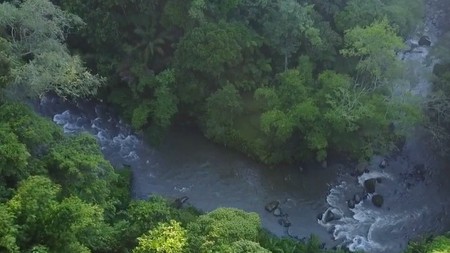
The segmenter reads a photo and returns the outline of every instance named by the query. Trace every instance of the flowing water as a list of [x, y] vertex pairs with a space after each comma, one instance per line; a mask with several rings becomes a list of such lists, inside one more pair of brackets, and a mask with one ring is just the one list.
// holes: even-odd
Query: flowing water
[[[368, 166], [368, 171], [357, 177], [350, 175], [353, 168], [332, 163], [327, 169], [319, 167], [306, 167], [303, 172], [294, 167], [267, 168], [240, 155], [209, 142], [195, 131], [176, 129], [170, 132], [161, 146], [156, 149], [145, 143], [141, 137], [132, 133], [127, 125], [120, 121], [113, 111], [102, 104], [87, 101], [71, 104], [50, 96], [42, 99], [36, 109], [42, 114], [51, 118], [69, 134], [86, 131], [96, 136], [107, 159], [117, 166], [130, 165], [133, 173], [133, 194], [135, 198], [146, 198], [153, 194], [158, 194], [173, 198], [189, 196], [189, 203], [205, 211], [209, 211], [219, 207], [235, 207], [259, 213], [264, 227], [278, 235], [286, 235], [286, 229], [279, 224], [279, 219], [264, 210], [264, 205], [273, 200], [278, 200], [283, 211], [289, 214], [289, 220], [293, 223], [288, 232], [300, 238], [315, 234], [329, 246], [346, 245], [351, 251], [362, 250], [369, 252], [401, 252], [406, 246], [408, 240], [431, 233], [436, 234], [450, 228], [449, 170], [444, 162], [438, 159], [427, 145], [426, 136], [419, 128], [409, 137], [403, 149], [388, 158], [389, 165], [383, 169], [378, 166], [383, 157], [374, 157]], [[407, 64], [406, 81], [399, 82], [396, 92], [401, 95], [407, 90], [420, 97], [426, 95], [430, 87], [429, 80], [432, 67], [424, 62], [429, 48], [419, 47], [412, 52], [401, 56]], [[371, 203], [372, 194], [368, 194], [366, 198], [350, 210], [347, 203], [356, 193], [363, 195], [364, 181], [371, 178], [378, 179], [375, 193], [384, 196], [384, 204], [380, 209]], [[431, 21], [427, 21], [423, 31], [434, 41], [439, 36]], [[343, 218], [325, 222], [325, 214], [320, 221], [316, 216], [327, 210]], [[417, 43], [418, 37], [413, 35], [408, 43]]]
[[159, 148], [153, 148], [131, 132], [126, 124], [122, 123], [109, 109], [98, 103], [83, 102], [73, 105], [55, 97], [45, 97], [36, 108], [40, 113], [53, 118], [54, 122], [63, 127], [65, 133], [70, 134], [86, 131], [96, 136], [107, 159], [120, 168], [124, 163], [131, 166], [133, 173], [133, 195], [137, 198], [146, 198], [154, 193], [173, 198], [188, 196], [190, 204], [205, 211], [210, 211], [219, 207], [234, 207], [259, 213], [265, 228], [278, 235], [286, 235], [286, 229], [278, 223], [280, 219], [265, 211], [264, 207], [269, 201], [280, 200], [280, 207], [288, 216], [293, 225], [290, 229], [291, 234], [300, 237], [306, 237], [313, 233], [319, 236], [331, 246], [333, 241], [329, 233], [318, 224], [316, 216], [327, 208], [325, 199], [330, 186], [335, 183], [336, 170], [319, 168], [307, 168], [302, 172], [297, 168], [284, 167], [268, 168], [252, 161], [243, 156], [213, 144], [196, 132], [188, 130], [173, 130]]
[[[375, 156], [367, 167], [368, 171], [357, 178], [345, 174], [338, 177], [340, 182], [331, 189], [327, 197], [328, 210], [343, 218], [329, 222], [325, 222], [325, 217], [319, 222], [332, 233], [333, 238], [344, 243], [352, 251], [363, 250], [369, 252], [401, 252], [407, 245], [408, 240], [417, 238], [421, 236], [439, 233], [449, 228], [450, 220], [448, 213], [450, 203], [448, 178], [450, 178], [450, 171], [445, 162], [436, 156], [432, 150], [425, 131], [419, 127], [410, 132], [405, 145], [401, 151], [388, 158], [389, 164], [386, 168], [380, 168], [379, 164], [384, 158]], [[428, 58], [429, 48], [418, 46], [419, 36], [426, 35], [435, 43], [440, 35], [437, 26], [435, 4], [439, 1], [429, 1], [427, 5], [427, 17], [424, 27], [407, 41], [407, 44], [417, 46], [411, 51], [398, 56], [405, 62], [406, 68], [403, 80], [397, 82], [394, 89], [394, 94], [401, 99], [409, 92], [420, 102], [430, 93], [431, 86], [430, 82], [433, 66], [436, 60]], [[375, 193], [367, 194], [367, 199], [356, 205], [354, 209], [349, 209], [346, 201], [351, 200], [355, 194], [364, 195], [364, 181], [370, 179], [378, 179]], [[375, 207], [370, 199], [377, 193], [385, 198], [382, 208]]]

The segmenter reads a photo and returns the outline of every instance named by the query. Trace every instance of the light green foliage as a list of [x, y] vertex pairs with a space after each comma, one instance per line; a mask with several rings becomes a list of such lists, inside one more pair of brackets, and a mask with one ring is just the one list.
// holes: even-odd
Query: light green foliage
[[131, 120], [131, 125], [132, 123], [133, 128], [138, 129], [142, 129], [148, 122], [148, 117], [149, 117], [151, 113], [151, 109], [149, 104], [148, 102], [146, 103], [142, 102], [139, 106], [134, 109], [133, 112]]
[[58, 252], [90, 252], [90, 249], [99, 249], [103, 250], [111, 247], [110, 241], [111, 237], [111, 229], [103, 220], [103, 209], [95, 205], [86, 203], [77, 197], [69, 197], [62, 200], [59, 204], [54, 206], [50, 212], [48, 222], [46, 223], [47, 243], [52, 249]]
[[367, 79], [363, 81], [362, 85], [372, 88], [377, 87], [381, 84], [385, 84], [386, 80], [391, 80], [397, 76], [398, 76], [400, 68], [400, 61], [396, 56], [396, 52], [400, 51], [404, 46], [402, 39], [398, 36], [395, 31], [388, 23], [386, 19], [379, 21], [377, 21], [368, 26], [364, 27], [356, 26], [356, 27], [345, 32], [345, 42], [346, 48], [341, 50], [341, 52], [344, 56], [355, 57], [359, 57], [359, 61], [356, 67], [361, 75], [366, 75]]
[[357, 26], [365, 27], [375, 21], [387, 17], [393, 27], [396, 27], [402, 35], [406, 36], [414, 30], [423, 17], [424, 5], [424, 0], [384, 0], [376, 1], [354, 0], [349, 0], [346, 5], [335, 17], [335, 21], [337, 26], [340, 31], [344, 31]]
[[330, 125], [337, 133], [350, 132], [358, 130], [359, 126], [357, 125], [358, 121], [368, 113], [368, 109], [364, 104], [362, 99], [366, 93], [357, 91], [351, 89], [352, 86], [350, 77], [338, 74], [331, 71], [325, 71], [319, 75], [318, 80], [321, 87], [319, 94], [320, 101], [326, 106], [330, 108], [324, 116]]
[[187, 239], [187, 231], [181, 227], [180, 223], [174, 220], [170, 220], [169, 223], [161, 223], [155, 228], [151, 230], [147, 233], [138, 238], [139, 243], [137, 247], [133, 250], [133, 253], [181, 253], [186, 245]]
[[27, 86], [33, 95], [41, 95], [49, 91], [53, 91], [62, 96], [71, 98], [91, 96], [96, 94], [99, 87], [101, 87], [106, 80], [91, 74], [86, 68], [82, 66], [82, 60], [77, 56], [71, 56], [66, 51], [59, 52], [54, 49], [48, 49], [49, 51], [37, 54], [32, 61], [15, 70], [14, 74], [16, 77], [16, 83]]
[[14, 214], [19, 233], [18, 239], [20, 243], [21, 247], [27, 248], [35, 245], [39, 243], [43, 243], [53, 252], [90, 252], [89, 248], [92, 249], [104, 249], [108, 248], [109, 242], [107, 241], [111, 232], [109, 228], [103, 221], [103, 209], [97, 206], [86, 203], [76, 197], [65, 198], [60, 203], [57, 199], [60, 192], [60, 186], [53, 183], [48, 178], [40, 176], [32, 176], [21, 183], [15, 196], [7, 202], [7, 210]]
[[220, 208], [201, 216], [193, 223], [189, 224], [188, 228], [190, 237], [189, 240], [191, 247], [191, 252], [219, 252], [221, 251], [215, 250], [224, 246], [231, 246], [232, 243], [242, 240], [256, 241], [260, 225], [260, 221], [259, 216], [255, 213], [248, 213], [238, 209], [230, 208]]
[[0, 249], [2, 249], [6, 250], [6, 252], [14, 253], [18, 253], [19, 252], [19, 248], [16, 242], [17, 231], [17, 227], [14, 222], [15, 217], [14, 216], [7, 208], [4, 204], [0, 204]]
[[51, 122], [38, 116], [32, 112], [30, 108], [25, 105], [17, 103], [6, 103], [0, 106], [0, 121], [4, 122], [9, 125], [13, 133], [17, 136], [21, 143], [25, 144], [30, 154], [42, 156], [54, 142], [63, 138], [63, 134], [60, 128]]
[[262, 247], [261, 246], [259, 243], [251, 241], [245, 240], [241, 240], [233, 243], [231, 248], [233, 253], [268, 253], [272, 252]]
[[277, 139], [282, 142], [286, 141], [292, 134], [294, 129], [294, 124], [288, 116], [283, 112], [279, 110], [275, 109], [266, 112], [261, 115], [261, 128], [264, 133], [269, 134], [273, 133]]
[[19, 225], [19, 232], [18, 239], [20, 247], [27, 247], [44, 240], [45, 235], [42, 231], [47, 225], [51, 217], [49, 215], [52, 209], [57, 203], [56, 199], [58, 194], [60, 191], [60, 187], [54, 184], [47, 178], [40, 176], [32, 176], [22, 182], [13, 198], [7, 202], [7, 208], [16, 218], [15, 220], [17, 225]]
[[95, 94], [98, 87], [102, 85], [105, 80], [89, 73], [83, 66], [79, 57], [70, 55], [64, 43], [68, 31], [76, 26], [81, 25], [82, 21], [76, 16], [64, 12], [47, 0], [26, 0], [16, 5], [8, 2], [0, 4], [0, 26], [3, 30], [10, 29], [11, 32], [4, 37], [10, 42], [13, 56], [18, 59], [23, 58], [31, 59], [27, 61], [11, 70], [16, 84], [24, 85], [31, 94], [38, 95], [48, 91], [54, 91], [61, 96], [82, 97]]
[[90, 203], [95, 203], [105, 207], [112, 203], [108, 203], [111, 192], [111, 184], [117, 181], [117, 175], [114, 171], [110, 163], [104, 159], [103, 155], [100, 150], [95, 138], [86, 134], [82, 134], [76, 136], [70, 137], [52, 147], [45, 160], [48, 167], [49, 174], [54, 181], [62, 185], [63, 192], [64, 196], [69, 196], [73, 194], [81, 199]]
[[126, 232], [127, 237], [133, 240], [144, 233], [147, 232], [157, 226], [158, 223], [163, 222], [168, 222], [172, 217], [174, 213], [173, 210], [167, 202], [166, 200], [160, 197], [152, 197], [148, 200], [144, 201], [132, 201], [129, 206], [127, 212], [127, 219], [129, 226]]
[[445, 236], [438, 236], [430, 240], [418, 242], [414, 242], [410, 244], [406, 252], [404, 253], [445, 253], [450, 252], [450, 240], [448, 236], [449, 235]]

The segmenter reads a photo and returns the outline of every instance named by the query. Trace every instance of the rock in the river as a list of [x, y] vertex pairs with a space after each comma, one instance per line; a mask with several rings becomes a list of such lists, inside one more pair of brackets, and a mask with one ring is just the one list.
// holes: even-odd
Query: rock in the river
[[355, 169], [354, 176], [361, 176], [367, 169], [368, 171], [368, 163], [366, 162], [362, 162], [358, 164]]
[[278, 217], [283, 215], [283, 214], [280, 208], [276, 208], [275, 210], [274, 208], [273, 215]]
[[388, 166], [388, 162], [387, 159], [383, 159], [380, 163], [379, 166], [381, 168], [386, 168]]
[[373, 193], [375, 192], [376, 180], [375, 178], [371, 178], [373, 179], [368, 179], [364, 181], [364, 187], [367, 193]]
[[278, 220], [278, 222], [279, 224], [285, 227], [289, 227], [293, 224], [289, 221], [288, 217], [285, 217]]
[[422, 36], [419, 40], [418, 42], [419, 46], [431, 46], [431, 39], [427, 36]]
[[348, 208], [352, 209], [355, 208], [355, 201], [352, 199], [347, 201]]
[[356, 204], [360, 203], [362, 199], [360, 195], [359, 194], [355, 194], [353, 198], [353, 199], [355, 203]]
[[336, 213], [329, 209], [323, 214], [323, 221], [326, 223], [330, 222], [334, 220], [338, 220], [343, 217], [342, 216]]
[[185, 202], [190, 198], [186, 196], [184, 196], [176, 199], [175, 198], [174, 204], [173, 202], [175, 208], [179, 209], [180, 208], [182, 207]]
[[272, 201], [267, 204], [265, 206], [266, 211], [271, 212], [272, 212], [279, 206], [280, 202], [278, 201]]
[[372, 203], [375, 205], [373, 206], [380, 207], [383, 205], [384, 201], [384, 200], [383, 196], [382, 196], [378, 194], [374, 194], [376, 195], [372, 196]]
[[323, 216], [323, 213], [319, 213], [318, 215], [317, 213], [317, 218], [318, 220], [322, 220]]

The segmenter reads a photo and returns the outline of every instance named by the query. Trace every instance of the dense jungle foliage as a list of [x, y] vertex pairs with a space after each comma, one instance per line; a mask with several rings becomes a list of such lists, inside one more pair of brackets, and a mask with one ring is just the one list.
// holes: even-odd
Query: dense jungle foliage
[[[66, 136], [51, 122], [36, 116], [24, 105], [10, 102], [8, 98], [20, 96], [38, 96], [50, 91], [67, 98], [79, 98], [98, 95], [117, 107], [137, 131], [142, 130], [154, 141], [159, 141], [173, 124], [197, 126], [213, 141], [229, 146], [265, 163], [295, 162], [305, 159], [325, 160], [331, 152], [339, 152], [356, 159], [364, 159], [374, 153], [392, 149], [410, 127], [422, 119], [420, 107], [408, 93], [394, 93], [403, 78], [402, 64], [396, 55], [405, 49], [402, 37], [410, 34], [422, 17], [423, 3], [419, 0], [338, 0], [334, 1], [258, 0], [89, 0], [18, 0], [0, 2], [0, 252], [310, 252], [327, 252], [315, 238], [303, 243], [286, 238], [277, 238], [263, 232], [258, 215], [224, 207], [203, 215], [192, 208], [176, 209], [170, 201], [154, 196], [146, 201], [129, 199], [130, 172], [125, 169], [115, 169], [104, 158], [95, 140], [87, 135]], [[436, 68], [436, 94], [442, 94], [438, 103], [430, 103], [429, 110], [437, 112], [430, 119], [443, 135], [449, 122], [446, 113], [448, 88], [448, 52]], [[447, 252], [450, 247], [449, 237], [441, 236], [424, 243], [412, 244], [408, 252]], [[442, 45], [440, 50], [448, 50], [450, 46]]]
[[178, 124], [199, 127], [209, 139], [242, 152], [255, 159], [267, 163], [290, 163], [308, 160], [324, 161], [332, 151], [356, 159], [364, 159], [375, 153], [394, 149], [409, 127], [422, 119], [420, 109], [409, 94], [393, 94], [396, 87], [402, 83], [402, 63], [396, 55], [404, 49], [403, 36], [410, 34], [424, 15], [422, 0], [390, 0], [376, 1], [354, 0], [327, 1], [305, 0], [235, 0], [219, 1], [215, 0], [101, 1], [58, 0], [53, 2], [63, 9], [80, 17], [86, 24], [68, 37], [68, 43], [73, 51], [80, 54], [94, 71], [108, 80], [101, 90], [101, 96], [116, 107], [137, 131], [142, 130], [152, 142], [159, 142], [171, 125]]

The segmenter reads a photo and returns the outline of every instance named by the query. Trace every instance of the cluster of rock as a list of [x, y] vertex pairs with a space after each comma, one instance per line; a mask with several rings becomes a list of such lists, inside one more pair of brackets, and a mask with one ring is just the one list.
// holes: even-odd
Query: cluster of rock
[[280, 207], [280, 202], [276, 200], [274, 201], [272, 201], [265, 205], [265, 210], [270, 213], [272, 213], [275, 217], [279, 217], [278, 222], [281, 226], [286, 227], [286, 228], [291, 226], [292, 224], [289, 219], [287, 213], [283, 212], [281, 208]]
[[[376, 193], [376, 185], [382, 183], [382, 178], [371, 178], [364, 181], [363, 184], [364, 189], [359, 193], [355, 193], [352, 198], [347, 200], [347, 205], [349, 209], [353, 209], [358, 204], [368, 198], [369, 194], [371, 194], [371, 201], [374, 206], [378, 207], [382, 207], [384, 203], [384, 199], [382, 195]], [[342, 216], [339, 211], [335, 209], [329, 208], [323, 213], [318, 214], [317, 219], [325, 223], [330, 222], [334, 220], [338, 220], [342, 218]], [[356, 166], [355, 171], [350, 174], [353, 176], [358, 177], [365, 173], [369, 173], [368, 164], [366, 163], [361, 163]], [[387, 167], [388, 163], [387, 159], [383, 159], [379, 164], [379, 168], [383, 169]]]

